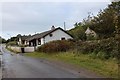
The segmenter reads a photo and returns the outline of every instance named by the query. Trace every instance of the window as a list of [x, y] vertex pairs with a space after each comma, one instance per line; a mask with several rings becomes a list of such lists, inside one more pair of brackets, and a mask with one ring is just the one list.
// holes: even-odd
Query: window
[[41, 39], [38, 39], [38, 45], [41, 45]]
[[62, 37], [61, 40], [65, 40], [65, 37]]
[[50, 37], [54, 36], [52, 35], [54, 34], [49, 34]]

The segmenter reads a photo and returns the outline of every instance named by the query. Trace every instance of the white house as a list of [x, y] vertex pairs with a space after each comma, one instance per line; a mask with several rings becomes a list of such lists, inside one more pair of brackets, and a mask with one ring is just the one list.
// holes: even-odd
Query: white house
[[25, 35], [21, 36], [20, 34], [16, 36], [18, 37], [17, 38], [18, 42], [17, 41], [18, 45], [29, 45], [29, 43], [27, 39], [31, 37], [31, 35], [27, 36]]
[[98, 35], [94, 32], [96, 31], [94, 31], [88, 27], [86, 31], [85, 32], [86, 36], [91, 36], [96, 37]]
[[28, 46], [39, 46], [48, 42], [56, 40], [64, 40], [73, 39], [73, 37], [66, 31], [59, 27], [57, 28], [56, 29], [53, 25], [51, 29], [52, 30], [47, 31], [37, 34], [34, 35], [26, 39], [25, 42], [28, 42], [26, 43], [30, 45]]

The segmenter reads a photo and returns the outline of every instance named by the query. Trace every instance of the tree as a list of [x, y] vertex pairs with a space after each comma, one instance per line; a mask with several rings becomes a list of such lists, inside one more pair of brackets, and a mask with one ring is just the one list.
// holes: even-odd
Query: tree
[[86, 40], [85, 29], [81, 22], [77, 23], [76, 24], [75, 22], [74, 27], [76, 27], [68, 31], [74, 38], [74, 39], [79, 40]]
[[8, 43], [12, 41], [17, 41], [17, 37], [12, 37], [6, 41]]
[[[115, 25], [116, 26], [116, 22], [117, 20], [119, 21], [120, 21], [120, 20], [118, 20], [119, 19], [120, 19], [119, 17], [120, 13], [120, 2], [112, 2], [112, 4], [108, 5], [108, 8], [104, 9], [104, 10], [99, 12], [97, 16], [94, 16], [94, 19], [91, 20], [91, 23], [90, 28], [94, 30], [99, 36], [101, 38], [107, 38], [113, 36], [115, 36], [116, 29]], [[119, 25], [117, 24], [117, 25], [118, 27]], [[120, 24], [119, 22], [118, 21], [119, 24]], [[117, 19], [116, 18], [117, 16]]]
[[4, 38], [0, 37], [0, 43], [6, 43], [6, 40]]

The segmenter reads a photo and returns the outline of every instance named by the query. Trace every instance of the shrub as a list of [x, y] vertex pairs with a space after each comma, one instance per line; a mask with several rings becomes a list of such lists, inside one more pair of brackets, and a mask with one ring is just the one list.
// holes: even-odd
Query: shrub
[[94, 52], [93, 51], [90, 55], [89, 53], [89, 57], [94, 59], [98, 57], [95, 56], [98, 55]]
[[85, 54], [86, 53], [92, 53], [95, 49], [97, 47], [97, 43], [95, 42], [91, 42], [87, 41], [85, 42], [77, 43], [80, 45], [77, 46], [78, 50], [79, 51]]
[[12, 46], [16, 46], [17, 44], [17, 42], [16, 41], [12, 41], [8, 43], [7, 44], [8, 47], [9, 45]]
[[[118, 55], [120, 55], [118, 51], [120, 48], [118, 45], [117, 47], [118, 43], [115, 39], [116, 38], [107, 38], [109, 39], [98, 40], [90, 41], [80, 42], [76, 43], [78, 44], [76, 48], [77, 48], [77, 50], [84, 54], [86, 53], [87, 54], [92, 54], [89, 56], [92, 56], [93, 55], [94, 57], [96, 53], [96, 58], [97, 57], [98, 57], [102, 59], [105, 58], [103, 59], [107, 59], [111, 57], [113, 58], [115, 58], [113, 57], [118, 58]], [[94, 52], [95, 54], [93, 54]]]
[[52, 41], [42, 45], [39, 47], [38, 47], [37, 51], [42, 52], [48, 53], [59, 52], [65, 52], [66, 51], [74, 48], [74, 42], [66, 40], [59, 40], [55, 41]]
[[109, 55], [102, 51], [101, 51], [99, 52], [98, 52], [96, 56], [97, 56], [97, 58], [104, 60], [104, 59], [108, 59], [110, 56]]

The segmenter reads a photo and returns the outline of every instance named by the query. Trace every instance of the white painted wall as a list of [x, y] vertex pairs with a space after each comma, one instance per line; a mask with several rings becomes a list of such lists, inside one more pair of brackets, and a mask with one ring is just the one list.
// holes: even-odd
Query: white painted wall
[[[21, 47], [15, 46], [8, 46], [8, 48], [9, 48], [16, 52], [21, 52]], [[34, 52], [34, 50], [35, 52], [34, 47], [24, 47], [24, 51], [27, 52]]]
[[19, 38], [18, 45], [21, 45], [22, 44], [21, 40], [22, 42], [21, 38]]
[[35, 52], [34, 47], [26, 47], [24, 48], [25, 52], [34, 52], [34, 50]]
[[44, 38], [41, 38], [41, 45], [44, 44]]
[[[53, 41], [53, 40], [61, 40], [62, 37], [65, 37], [66, 40], [68, 40], [68, 39], [72, 39], [72, 37], [70, 35], [67, 34], [63, 31], [59, 29], [51, 33], [52, 34], [52, 37], [49, 36], [49, 35], [45, 36], [45, 38], [41, 40], [42, 44], [44, 44], [44, 41], [45, 41], [45, 43], [49, 42], [49, 41]], [[45, 40], [44, 40], [45, 39]]]
[[92, 36], [96, 37], [97, 35], [95, 32], [88, 27], [86, 31], [85, 32], [86, 36], [92, 35]]

